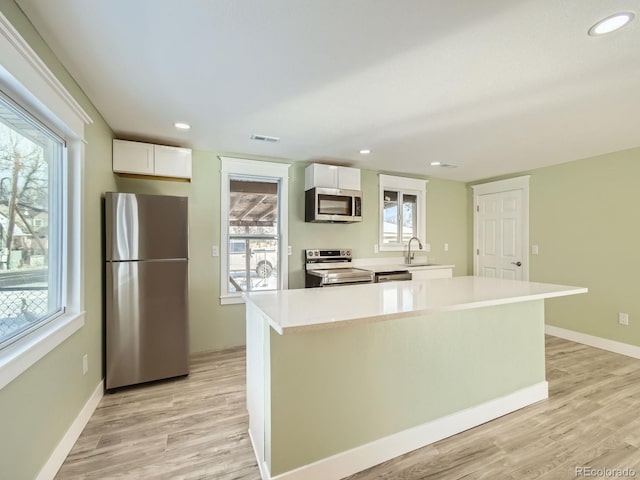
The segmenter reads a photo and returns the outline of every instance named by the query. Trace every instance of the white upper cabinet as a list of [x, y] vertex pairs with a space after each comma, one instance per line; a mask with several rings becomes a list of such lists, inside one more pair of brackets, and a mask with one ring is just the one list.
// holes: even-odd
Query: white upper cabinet
[[360, 174], [360, 170], [356, 168], [321, 164], [314, 163], [309, 165], [305, 170], [305, 191], [315, 187], [332, 188], [350, 190], [361, 190]]
[[154, 175], [154, 149], [152, 144], [117, 140], [113, 140], [113, 172], [130, 173]]
[[155, 159], [155, 174], [168, 177], [191, 178], [192, 158], [191, 149], [166, 146], [154, 145]]
[[150, 144], [146, 143], [120, 140], [113, 139], [113, 171], [117, 173], [124, 173], [190, 179], [192, 172], [192, 154], [191, 149]]
[[353, 190], [361, 190], [361, 184], [360, 169], [348, 167], [338, 167], [338, 188], [342, 189]]

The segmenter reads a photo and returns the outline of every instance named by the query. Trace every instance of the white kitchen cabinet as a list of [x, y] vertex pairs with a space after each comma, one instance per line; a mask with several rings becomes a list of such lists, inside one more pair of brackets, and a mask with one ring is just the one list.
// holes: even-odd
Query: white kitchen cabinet
[[308, 166], [305, 170], [305, 190], [317, 187], [332, 188], [350, 190], [361, 190], [360, 173], [360, 169], [348, 167], [320, 164], [315, 163]]
[[361, 184], [360, 169], [348, 167], [338, 167], [338, 188], [342, 189], [353, 190], [361, 190]]
[[154, 145], [145, 143], [117, 140], [113, 140], [113, 172], [132, 173], [150, 175], [154, 175]]
[[431, 267], [412, 267], [408, 269], [412, 274], [412, 280], [420, 280], [440, 278], [452, 278], [452, 268], [450, 267], [437, 268]]
[[192, 153], [190, 149], [145, 143], [113, 139], [113, 172], [121, 173], [190, 179], [192, 172]]
[[191, 178], [192, 162], [191, 150], [186, 148], [182, 148], [158, 145], [154, 145], [155, 171], [155, 175], [170, 177], [185, 178]]

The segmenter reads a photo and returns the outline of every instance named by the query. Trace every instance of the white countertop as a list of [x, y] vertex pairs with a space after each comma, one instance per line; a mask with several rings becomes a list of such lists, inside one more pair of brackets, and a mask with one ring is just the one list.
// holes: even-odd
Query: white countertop
[[316, 288], [244, 293], [243, 297], [264, 313], [273, 329], [282, 334], [332, 327], [358, 322], [380, 321], [446, 311], [459, 310], [586, 293], [588, 288], [531, 282], [497, 279], [485, 277], [468, 276], [442, 279], [422, 280]]
[[438, 269], [450, 269], [454, 268], [454, 265], [435, 264], [421, 264], [417, 263], [412, 265], [400, 264], [360, 264], [354, 265], [354, 268], [359, 268], [371, 271], [375, 273], [397, 271], [423, 270]]

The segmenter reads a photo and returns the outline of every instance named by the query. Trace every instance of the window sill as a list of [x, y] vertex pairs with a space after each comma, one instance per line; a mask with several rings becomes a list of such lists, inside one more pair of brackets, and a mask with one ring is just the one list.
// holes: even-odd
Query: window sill
[[220, 297], [220, 301], [221, 305], [238, 304], [244, 304], [245, 302], [241, 294], [236, 294], [238, 295], [225, 295]]
[[406, 251], [408, 245], [404, 244], [387, 244], [385, 245], [379, 244], [379, 250], [380, 252], [389, 251]]
[[84, 312], [78, 313], [67, 313], [49, 322], [28, 335], [3, 349], [0, 353], [0, 390], [53, 350], [77, 331], [84, 326]]

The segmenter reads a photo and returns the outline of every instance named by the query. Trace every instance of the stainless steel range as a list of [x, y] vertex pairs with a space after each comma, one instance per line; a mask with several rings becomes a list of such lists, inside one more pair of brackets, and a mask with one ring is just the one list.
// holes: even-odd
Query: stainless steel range
[[350, 249], [335, 249], [331, 250], [309, 249], [305, 251], [305, 288], [368, 283], [373, 282], [374, 276], [373, 272], [366, 270], [352, 267], [352, 255]]

